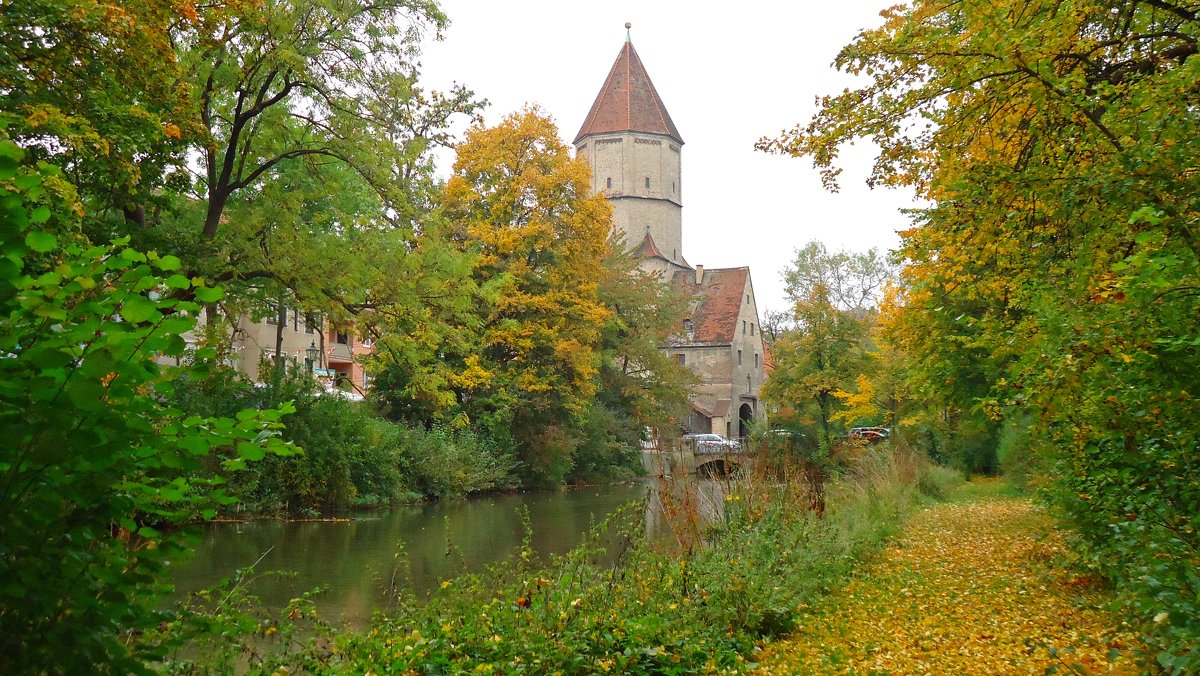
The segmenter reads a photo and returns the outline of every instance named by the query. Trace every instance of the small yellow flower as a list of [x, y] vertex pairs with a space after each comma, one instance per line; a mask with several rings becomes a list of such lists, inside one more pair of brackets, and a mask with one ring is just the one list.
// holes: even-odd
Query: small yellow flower
[[448, 581], [445, 581], [441, 582], [440, 587], [441, 589], [445, 589], [449, 587], [451, 584], [451, 582], [447, 580]]

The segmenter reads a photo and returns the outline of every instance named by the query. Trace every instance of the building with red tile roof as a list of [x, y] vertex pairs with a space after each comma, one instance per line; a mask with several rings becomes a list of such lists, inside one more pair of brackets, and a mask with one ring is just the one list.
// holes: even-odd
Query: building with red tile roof
[[749, 267], [710, 269], [689, 265], [683, 256], [681, 147], [683, 140], [631, 42], [627, 38], [574, 141], [577, 155], [591, 166], [594, 191], [604, 194], [613, 206], [614, 231], [640, 260], [641, 268], [658, 275], [677, 292], [690, 299], [690, 312], [676, 337], [663, 349], [698, 374], [700, 382], [690, 396], [693, 412], [684, 426], [691, 433], [717, 433], [732, 437], [746, 436], [750, 422], [765, 418], [758, 396], [764, 373], [765, 353]]

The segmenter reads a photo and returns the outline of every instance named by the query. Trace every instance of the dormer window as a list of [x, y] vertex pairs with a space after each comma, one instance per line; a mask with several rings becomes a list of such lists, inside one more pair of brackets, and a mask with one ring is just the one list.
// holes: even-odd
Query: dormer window
[[685, 332], [689, 334], [693, 332], [693, 325], [692, 320], [688, 319], [683, 319], [683, 328]]

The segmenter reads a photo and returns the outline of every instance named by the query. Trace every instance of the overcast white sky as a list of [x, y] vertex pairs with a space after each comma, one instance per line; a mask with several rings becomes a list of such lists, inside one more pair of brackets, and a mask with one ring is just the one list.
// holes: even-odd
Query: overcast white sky
[[685, 143], [682, 154], [684, 256], [692, 264], [715, 268], [750, 265], [760, 311], [786, 309], [781, 273], [797, 248], [815, 238], [833, 249], [892, 249], [907, 220], [898, 210], [913, 205], [911, 193], [880, 188], [870, 191], [864, 183], [873, 155], [862, 143], [843, 153], [840, 194], [825, 193], [809, 160], [768, 155], [754, 150], [755, 140], [809, 120], [817, 95], [837, 93], [854, 81], [829, 67], [839, 50], [863, 28], [880, 24], [879, 12], [896, 0], [844, 0], [836, 2], [750, 0], [732, 5], [660, 0], [609, 0], [585, 3], [566, 0], [440, 0], [452, 23], [441, 42], [427, 45], [422, 61], [425, 86], [441, 89], [460, 81], [491, 102], [485, 116], [488, 125], [527, 103], [536, 103], [555, 119], [566, 142], [575, 137], [625, 39], [625, 22], [632, 22], [632, 40]]

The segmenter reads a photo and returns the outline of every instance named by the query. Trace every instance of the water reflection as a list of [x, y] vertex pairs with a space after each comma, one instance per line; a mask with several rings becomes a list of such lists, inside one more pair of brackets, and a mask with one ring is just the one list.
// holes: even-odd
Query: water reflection
[[[531, 546], [542, 555], [563, 554], [579, 544], [590, 527], [629, 501], [646, 500], [648, 484], [626, 484], [558, 492], [513, 494], [396, 508], [350, 521], [289, 523], [270, 521], [235, 524], [213, 524], [206, 527], [195, 557], [181, 566], [175, 577], [178, 596], [211, 586], [260, 559], [255, 572], [294, 571], [290, 576], [258, 575], [251, 589], [268, 607], [277, 608], [307, 591], [326, 586], [316, 604], [326, 617], [343, 619], [356, 626], [363, 626], [384, 601], [384, 592], [395, 574], [397, 585], [408, 586], [423, 595], [444, 580], [467, 570], [476, 571], [511, 554], [525, 536], [521, 513], [527, 508], [532, 528]], [[409, 565], [398, 567], [396, 554], [402, 544]]]
[[[206, 527], [195, 557], [183, 565], [176, 575], [177, 598], [215, 584], [254, 562], [257, 576], [250, 588], [269, 608], [278, 609], [305, 592], [324, 587], [316, 605], [326, 618], [343, 620], [358, 628], [367, 625], [373, 612], [383, 607], [391, 581], [424, 596], [445, 580], [467, 571], [477, 571], [512, 554], [525, 536], [522, 514], [527, 510], [532, 528], [531, 547], [543, 557], [565, 553], [582, 542], [589, 529], [620, 507], [634, 501], [644, 501], [646, 536], [686, 548], [696, 545], [705, 525], [723, 518], [727, 485], [716, 481], [675, 480], [595, 487], [558, 492], [511, 494], [396, 508], [344, 522], [292, 522], [267, 521], [238, 524], [213, 524]], [[402, 546], [408, 565], [399, 565], [397, 554]], [[290, 575], [273, 575], [270, 571], [291, 571]]]

